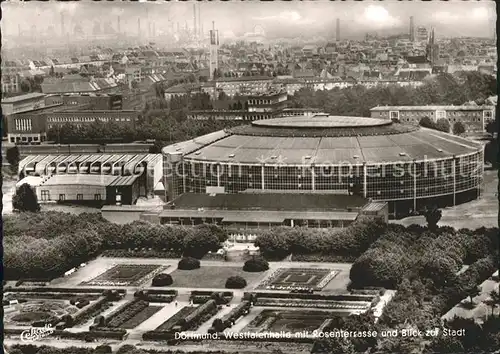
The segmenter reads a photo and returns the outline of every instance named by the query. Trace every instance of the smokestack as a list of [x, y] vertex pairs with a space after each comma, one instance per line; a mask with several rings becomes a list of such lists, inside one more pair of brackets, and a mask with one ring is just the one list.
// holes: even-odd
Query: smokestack
[[201, 5], [202, 4], [198, 3], [198, 28], [200, 37], [203, 38], [203, 30], [201, 18]]
[[21, 25], [19, 23], [18, 25], [18, 36], [20, 37], [22, 33]]
[[117, 31], [120, 35], [121, 31], [121, 20], [120, 16], [118, 16], [117, 21]]
[[215, 21], [212, 21], [212, 26], [213, 24], [212, 28], [213, 26], [213, 30], [215, 30]]
[[196, 8], [196, 4], [197, 3], [193, 4], [193, 22], [194, 26], [193, 28], [194, 32], [194, 36], [197, 37], [198, 35], [197, 21]]
[[336, 20], [336, 41], [340, 41], [340, 20], [338, 17]]
[[179, 33], [180, 29], [180, 25], [178, 21], [177, 23], [177, 33]]
[[138, 36], [141, 36], [141, 22], [139, 17], [138, 20]]
[[152, 25], [152, 31], [153, 37], [156, 37], [156, 31], [155, 22], [153, 22]]
[[410, 18], [410, 22], [409, 37], [411, 42], [414, 42], [415, 40], [414, 20], [414, 18], [412, 15]]
[[65, 22], [64, 15], [64, 14], [65, 13], [61, 12], [61, 20], [60, 18], [61, 24], [61, 36], [64, 36], [65, 34], [65, 25], [64, 20]]

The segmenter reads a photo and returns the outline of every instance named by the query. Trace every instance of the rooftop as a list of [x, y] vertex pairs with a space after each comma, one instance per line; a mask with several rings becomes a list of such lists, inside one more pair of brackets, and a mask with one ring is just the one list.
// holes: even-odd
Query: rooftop
[[253, 126], [268, 127], [299, 128], [347, 128], [370, 127], [388, 125], [392, 125], [391, 121], [380, 119], [358, 117], [336, 116], [331, 116], [324, 114], [319, 114], [312, 117], [306, 116], [300, 116], [262, 120], [252, 122]]
[[22, 95], [11, 97], [3, 99], [1, 103], [14, 103], [37, 98], [42, 98], [46, 96], [46, 95], [42, 93], [38, 93], [34, 92], [35, 93], [30, 93]]
[[372, 108], [370, 111], [377, 111], [396, 110], [403, 111], [401, 110], [411, 111], [422, 110], [426, 111], [433, 110], [454, 110], [458, 111], [465, 110], [481, 110], [485, 109], [489, 110], [493, 110], [494, 106], [485, 105], [481, 106], [477, 105], [470, 105], [450, 106], [446, 106], [429, 105], [425, 106], [380, 106]]
[[[250, 210], [255, 211], [259, 210], [264, 211], [324, 211], [328, 210], [345, 211], [360, 208], [368, 204], [368, 200], [362, 197], [328, 193], [291, 193], [275, 191], [261, 192], [256, 191], [252, 193], [226, 194], [220, 194], [212, 195], [208, 194], [186, 193], [183, 194], [173, 201], [176, 209], [198, 209], [202, 208], [208, 210]], [[168, 210], [172, 204], [164, 206]]]

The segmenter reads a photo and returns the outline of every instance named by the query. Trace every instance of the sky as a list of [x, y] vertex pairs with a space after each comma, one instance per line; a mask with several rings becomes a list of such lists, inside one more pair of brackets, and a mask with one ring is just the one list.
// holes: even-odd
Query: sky
[[[227, 39], [254, 31], [258, 28], [270, 38], [310, 36], [334, 37], [336, 17], [341, 21], [341, 38], [362, 38], [367, 33], [392, 34], [408, 32], [410, 16], [414, 16], [415, 26], [435, 27], [436, 37], [474, 36], [493, 37], [496, 20], [495, 2], [486, 0], [478, 1], [422, 2], [418, 1], [406, 2], [387, 1], [339, 2], [318, 1], [268, 2], [251, 1], [239, 2], [203, 2], [200, 6], [205, 31], [209, 30], [214, 20], [221, 35], [221, 39]], [[2, 3], [2, 32], [7, 36], [18, 33], [18, 23], [23, 31], [30, 31], [33, 27], [44, 32], [51, 24], [59, 34], [61, 13], [63, 11], [66, 25], [72, 27], [77, 23], [90, 32], [94, 22], [109, 23], [115, 28], [119, 15], [122, 30], [132, 34], [137, 34], [137, 18], [141, 16], [141, 23], [154, 21], [158, 30], [165, 30], [178, 22], [181, 28], [187, 25], [193, 28], [193, 2], [135, 2], [92, 2], [88, 0], [63, 3], [54, 1], [42, 2], [21, 2], [13, 0]], [[146, 31], [146, 25], [141, 26]]]

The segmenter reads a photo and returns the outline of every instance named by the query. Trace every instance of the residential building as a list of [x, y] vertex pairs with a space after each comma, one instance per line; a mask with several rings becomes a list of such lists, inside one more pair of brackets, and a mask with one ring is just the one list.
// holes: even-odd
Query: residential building
[[452, 127], [455, 122], [462, 122], [467, 133], [472, 133], [483, 132], [487, 123], [494, 120], [495, 112], [494, 106], [463, 105], [461, 106], [383, 106], [375, 107], [370, 110], [372, 118], [390, 119], [394, 121], [398, 121], [404, 124], [418, 125], [422, 118], [427, 117], [435, 122], [440, 119], [447, 119]]

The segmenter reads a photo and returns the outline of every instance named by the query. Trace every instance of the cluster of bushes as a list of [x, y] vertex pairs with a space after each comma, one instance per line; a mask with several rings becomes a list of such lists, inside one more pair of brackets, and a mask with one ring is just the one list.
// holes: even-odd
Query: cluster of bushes
[[265, 271], [269, 269], [269, 264], [264, 258], [260, 257], [253, 257], [245, 262], [243, 269], [246, 272], [261, 272]]
[[247, 282], [246, 281], [243, 277], [237, 276], [231, 276], [226, 280], [225, 287], [229, 289], [242, 289], [246, 287], [247, 286]]
[[500, 317], [495, 317], [491, 316], [481, 325], [475, 323], [474, 319], [454, 318], [453, 320], [445, 322], [444, 327], [451, 330], [464, 330], [464, 336], [444, 336], [440, 334], [438, 337], [432, 339], [426, 346], [424, 350], [424, 354], [439, 353], [492, 353], [500, 348]]
[[385, 231], [387, 226], [383, 221], [363, 219], [346, 228], [341, 230], [280, 227], [271, 229], [260, 234], [255, 241], [255, 246], [259, 247], [261, 253], [266, 259], [277, 260], [283, 259], [289, 255], [325, 256], [330, 257], [335, 256], [339, 260], [351, 261], [360, 255], [369, 248], [371, 244], [377, 240]]
[[154, 290], [152, 289], [147, 291], [141, 290], [134, 293], [134, 297], [135, 297], [148, 302], [153, 302], [170, 303], [176, 298], [178, 294], [177, 290]]
[[195, 304], [201, 304], [206, 302], [210, 300], [214, 300], [217, 305], [223, 305], [227, 304], [232, 300], [234, 295], [233, 292], [221, 292], [199, 291], [196, 290], [191, 292], [190, 300]]
[[407, 228], [392, 224], [387, 226], [387, 232], [381, 237], [362, 255], [356, 260], [351, 269], [350, 278], [355, 287], [376, 286], [390, 288], [396, 288], [404, 278], [409, 277], [414, 273], [416, 278], [429, 280], [433, 286], [441, 288], [454, 279], [456, 274], [464, 264], [474, 262], [480, 257], [497, 252], [498, 248], [497, 229], [462, 230], [457, 231], [448, 227], [441, 227], [431, 232], [425, 228], [412, 226]]
[[58, 277], [68, 270], [97, 256], [105, 250], [116, 249], [126, 250], [139, 249], [153, 249], [164, 252], [172, 252], [199, 259], [210, 251], [217, 251], [227, 238], [225, 231], [215, 225], [201, 225], [194, 227], [188, 227], [168, 225], [157, 225], [144, 222], [136, 222], [125, 225], [120, 225], [109, 223], [98, 214], [87, 214], [73, 215], [68, 213], [54, 212], [43, 212], [39, 213], [22, 213], [5, 216], [3, 221], [4, 233], [4, 273], [7, 280], [30, 278], [41, 279]]

